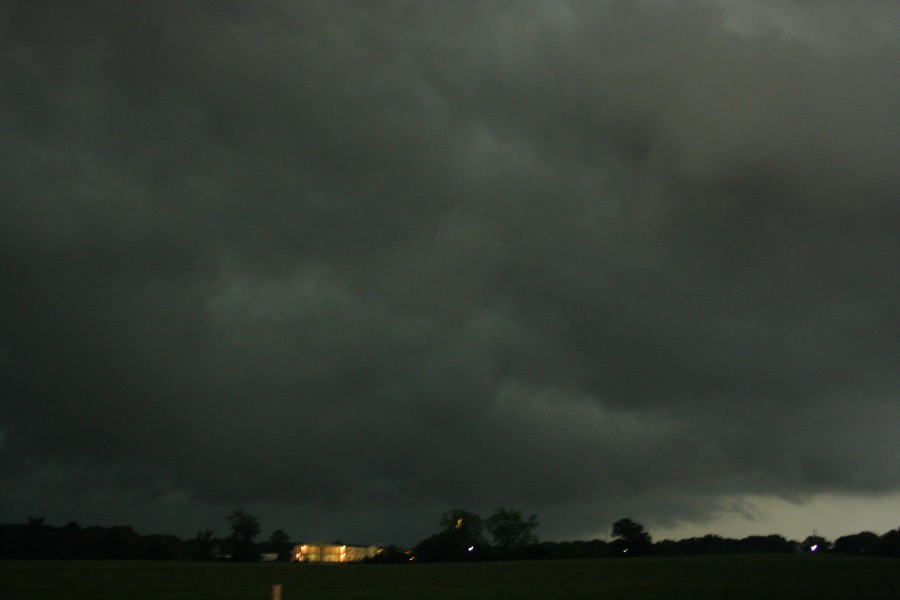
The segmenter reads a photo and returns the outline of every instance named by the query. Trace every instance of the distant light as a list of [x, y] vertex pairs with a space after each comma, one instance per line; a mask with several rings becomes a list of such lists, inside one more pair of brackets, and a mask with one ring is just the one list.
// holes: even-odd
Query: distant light
[[818, 549], [818, 544], [815, 544], [811, 546], [810, 551], [812, 552], [816, 552]]
[[628, 552], [628, 548], [627, 548], [623, 550], [623, 553], [627, 553]]
[[457, 529], [461, 528], [463, 523], [463, 519], [459, 517], [456, 523], [456, 527]]
[[473, 545], [471, 546], [469, 546], [468, 549], [469, 552], [473, 552], [475, 548], [475, 546]]

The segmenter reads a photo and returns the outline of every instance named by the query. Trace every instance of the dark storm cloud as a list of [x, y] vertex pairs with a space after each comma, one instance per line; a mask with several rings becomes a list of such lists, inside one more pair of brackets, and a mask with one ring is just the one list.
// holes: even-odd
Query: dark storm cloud
[[504, 503], [540, 513], [546, 536], [582, 534], [627, 513], [658, 523], [708, 516], [723, 495], [756, 494], [798, 498], [817, 492], [889, 493], [898, 491], [898, 210], [900, 131], [896, 5], [873, 2], [846, 15], [840, 3], [776, 5], [597, 3], [426, 4], [272, 3], [160, 6], [15, 2], [2, 12], [2, 162], [0, 365], [4, 383], [0, 420], [4, 514], [50, 512], [53, 518], [103, 519], [96, 498], [109, 498], [111, 515], [154, 529], [215, 527], [225, 510], [240, 504], [264, 510], [263, 521], [300, 535], [379, 537], [411, 542], [431, 531], [435, 515], [453, 505], [485, 510]]

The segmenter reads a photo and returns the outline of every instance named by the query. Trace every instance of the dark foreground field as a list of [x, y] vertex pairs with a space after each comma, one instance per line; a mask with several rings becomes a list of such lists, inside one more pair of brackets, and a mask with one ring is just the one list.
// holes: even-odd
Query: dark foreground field
[[350, 599], [551, 599], [752, 599], [787, 598], [900, 600], [900, 561], [833, 556], [781, 555], [558, 561], [390, 565], [348, 565], [248, 564], [165, 562], [0, 561], [0, 600], [269, 600], [273, 583], [283, 585], [283, 600]]

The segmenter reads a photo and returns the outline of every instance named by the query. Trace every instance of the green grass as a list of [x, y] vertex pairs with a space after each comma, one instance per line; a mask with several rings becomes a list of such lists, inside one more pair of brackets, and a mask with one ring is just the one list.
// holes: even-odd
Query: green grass
[[900, 599], [900, 561], [836, 556], [776, 555], [478, 563], [387, 565], [350, 565], [244, 564], [134, 561], [0, 561], [0, 600], [269, 600], [273, 583], [283, 585], [283, 600], [380, 599], [581, 599], [754, 599], [789, 598], [793, 599], [892, 600]]

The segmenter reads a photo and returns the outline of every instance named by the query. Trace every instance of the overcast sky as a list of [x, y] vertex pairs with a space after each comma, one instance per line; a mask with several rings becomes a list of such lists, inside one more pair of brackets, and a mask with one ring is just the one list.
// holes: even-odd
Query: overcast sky
[[281, 527], [295, 539], [414, 544], [437, 530], [439, 513], [458, 506], [485, 515], [502, 505], [538, 515], [542, 540], [601, 537], [622, 516], [640, 520], [657, 539], [707, 533], [839, 536], [868, 529], [880, 533], [900, 526], [900, 8], [896, 1], [496, 2], [90, 2], [4, 1], [0, 14], [0, 523], [44, 515], [51, 524], [130, 524], [143, 533], [227, 532], [226, 514], [238, 506], [260, 517], [264, 537]]

